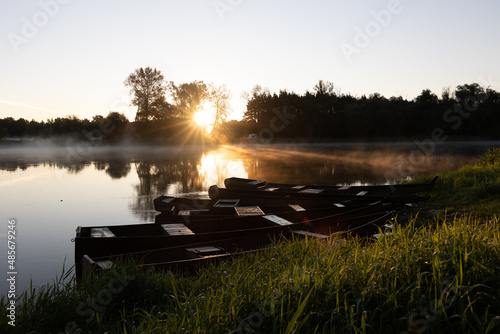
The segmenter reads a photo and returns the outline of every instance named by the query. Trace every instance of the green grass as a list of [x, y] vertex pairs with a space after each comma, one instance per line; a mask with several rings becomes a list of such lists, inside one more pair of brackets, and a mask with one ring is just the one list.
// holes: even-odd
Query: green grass
[[[74, 282], [63, 285], [56, 283], [22, 296], [19, 302], [23, 304], [17, 311], [17, 325], [14, 332], [56, 333], [81, 328], [83, 333], [239, 333], [243, 332], [272, 333], [387, 333], [416, 332], [424, 327], [428, 333], [449, 332], [494, 333], [500, 331], [500, 236], [498, 219], [489, 221], [463, 217], [451, 221], [434, 221], [415, 230], [414, 222], [403, 227], [396, 223], [393, 233], [369, 242], [354, 239], [342, 244], [312, 240], [282, 242], [274, 249], [240, 258], [220, 266], [201, 269], [198, 277], [185, 277], [171, 273], [145, 272], [126, 266], [113, 273], [101, 276], [90, 284], [76, 286]], [[0, 329], [4, 334], [8, 328], [3, 322]], [[5, 300], [2, 300], [2, 313], [5, 309]]]
[[199, 269], [199, 276], [186, 277], [177, 273], [145, 272], [126, 263], [86, 284], [77, 285], [74, 280], [63, 284], [64, 277], [51, 284], [27, 292], [19, 296], [15, 328], [7, 325], [5, 297], [0, 302], [0, 333], [281, 333], [500, 333], [500, 223], [498, 217], [499, 152], [493, 152], [486, 155], [478, 164], [440, 175], [429, 204], [440, 208], [435, 215], [413, 217], [403, 224], [396, 222], [392, 233], [370, 240], [350, 239], [343, 243], [302, 240], [277, 242], [275, 248], [236, 259], [231, 262]]
[[[431, 194], [431, 200], [423, 204], [423, 209], [432, 209], [443, 212], [446, 210], [450, 213], [463, 214], [473, 214], [479, 217], [494, 217], [500, 213], [500, 149], [495, 149], [487, 152], [482, 156], [476, 164], [464, 167], [457, 170], [441, 173]], [[433, 176], [416, 177], [412, 182], [429, 182]]]

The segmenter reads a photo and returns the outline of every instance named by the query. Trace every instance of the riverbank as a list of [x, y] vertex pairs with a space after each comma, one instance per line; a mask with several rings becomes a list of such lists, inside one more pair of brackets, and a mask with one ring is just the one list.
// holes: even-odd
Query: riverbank
[[[121, 266], [86, 285], [77, 286], [74, 281], [63, 284], [59, 282], [25, 293], [16, 302], [16, 328], [7, 325], [7, 299], [2, 299], [0, 304], [0, 328], [1, 332], [78, 333], [104, 333], [228, 333], [255, 332], [278, 333], [305, 332], [309, 333], [348, 332], [388, 333], [459, 332], [496, 332], [500, 330], [500, 284], [499, 227], [500, 153], [498, 149], [485, 153], [477, 164], [441, 174], [429, 202], [408, 212], [409, 218], [405, 225], [397, 219], [392, 234], [368, 241], [352, 239], [342, 244], [333, 239], [328, 243], [307, 240], [280, 243], [272, 250], [236, 259], [232, 262], [201, 269], [198, 277], [186, 277], [172, 273], [146, 273], [131, 267]], [[414, 182], [430, 181], [430, 177], [415, 178]]]

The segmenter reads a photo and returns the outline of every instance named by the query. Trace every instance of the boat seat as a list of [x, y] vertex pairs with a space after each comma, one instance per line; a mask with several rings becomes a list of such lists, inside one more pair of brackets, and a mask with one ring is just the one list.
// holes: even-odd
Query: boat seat
[[186, 248], [187, 255], [192, 258], [201, 258], [215, 256], [222, 254], [227, 254], [227, 253], [223, 248], [211, 246], [204, 246], [200, 247]]
[[192, 235], [195, 233], [194, 232], [190, 230], [187, 226], [181, 223], [176, 223], [172, 224], [163, 224], [161, 225], [167, 234], [171, 236], [186, 235]]
[[209, 209], [201, 209], [197, 210], [180, 210], [177, 215], [185, 216], [196, 215], [197, 215], [209, 212]]
[[248, 182], [248, 184], [256, 188], [262, 187], [267, 185], [267, 182], [265, 181], [257, 180], [253, 180], [255, 181]]
[[275, 215], [266, 215], [262, 217], [273, 223], [279, 225], [283, 226], [292, 225], [293, 223], [285, 219]]
[[235, 207], [237, 207], [240, 201], [239, 199], [220, 199], [212, 206], [211, 210], [214, 214], [221, 215], [234, 215], [235, 213]]
[[115, 236], [111, 230], [107, 227], [100, 227], [96, 228], [91, 228], [90, 235], [91, 237], [96, 238], [100, 238], [105, 237], [103, 238], [115, 237]]
[[165, 203], [169, 203], [171, 202], [176, 198], [171, 196], [166, 196], [160, 200], [162, 201], [160, 202]]
[[291, 204], [289, 204], [289, 208], [290, 207], [295, 211], [306, 211], [306, 209], [305, 209], [299, 205]]
[[297, 190], [298, 190], [302, 189], [306, 187], [305, 185], [295, 185], [297, 186], [293, 186], [292, 189]]
[[231, 207], [229, 208], [235, 207], [238, 205], [240, 200], [238, 199], [220, 199], [212, 206], [215, 208], [226, 208]]
[[330, 238], [326, 235], [312, 232], [308, 231], [298, 230], [294, 230], [293, 233], [297, 235], [304, 236], [311, 238], [318, 239], [327, 239]]
[[318, 194], [324, 191], [324, 189], [306, 188], [308, 189], [306, 189], [299, 191], [299, 193], [310, 194]]
[[257, 216], [264, 215], [264, 212], [257, 206], [250, 206], [246, 207], [235, 207], [235, 210], [238, 216]]
[[86, 279], [92, 278], [92, 274], [99, 271], [111, 269], [113, 265], [112, 261], [110, 260], [99, 261], [95, 261], [88, 256], [89, 255], [84, 255], [82, 258], [82, 276], [85, 280]]

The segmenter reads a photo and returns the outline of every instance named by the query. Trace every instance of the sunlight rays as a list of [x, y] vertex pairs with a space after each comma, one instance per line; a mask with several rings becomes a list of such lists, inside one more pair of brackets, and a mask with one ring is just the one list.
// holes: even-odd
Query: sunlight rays
[[215, 121], [216, 111], [213, 106], [212, 103], [208, 102], [204, 102], [201, 107], [201, 110], [198, 111], [194, 113], [193, 118], [193, 119], [197, 125], [203, 128], [208, 133], [212, 132], [213, 125]]

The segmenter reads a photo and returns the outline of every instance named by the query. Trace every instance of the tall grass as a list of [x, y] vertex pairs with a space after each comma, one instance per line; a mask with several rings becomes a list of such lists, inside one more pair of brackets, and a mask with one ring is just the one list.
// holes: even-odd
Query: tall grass
[[[246, 332], [269, 333], [396, 333], [451, 332], [494, 333], [500, 331], [500, 236], [498, 219], [487, 221], [463, 216], [447, 223], [445, 219], [414, 229], [414, 222], [403, 227], [396, 223], [392, 233], [370, 241], [355, 239], [342, 243], [298, 240], [279, 243], [276, 248], [237, 259], [229, 263], [201, 269], [198, 277], [185, 277], [179, 274], [144, 272], [131, 267], [119, 268], [118, 273], [108, 273], [91, 283], [69, 289], [65, 285], [64, 292], [55, 284], [21, 297], [22, 307], [18, 308], [16, 332], [58, 333], [68, 329], [82, 328], [82, 333], [242, 333]], [[118, 276], [125, 277], [126, 286], [109, 294], [109, 281]], [[92, 301], [96, 302], [94, 317], [89, 312]], [[8, 328], [2, 323], [2, 332]], [[2, 310], [6, 307], [2, 299]]]
[[[431, 200], [423, 206], [439, 207], [444, 210], [446, 208], [450, 211], [460, 213], [474, 214], [483, 217], [493, 217], [499, 214], [500, 202], [500, 149], [490, 150], [480, 157], [477, 163], [473, 165], [465, 166], [457, 170], [441, 173], [431, 194]], [[416, 177], [412, 182], [418, 183], [430, 181], [431, 176]]]

